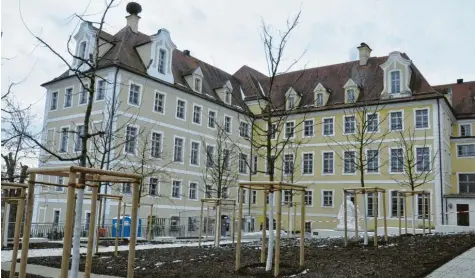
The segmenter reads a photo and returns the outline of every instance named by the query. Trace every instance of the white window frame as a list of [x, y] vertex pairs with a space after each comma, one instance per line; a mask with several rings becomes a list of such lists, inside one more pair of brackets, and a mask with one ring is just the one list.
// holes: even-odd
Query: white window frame
[[57, 222], [58, 226], [60, 222], [61, 224], [61, 208], [55, 208], [53, 209], [52, 218], [52, 223], [55, 224], [54, 221], [55, 216], [55, 212], [59, 211], [57, 212], [59, 212], [58, 219], [58, 224]]
[[[199, 167], [201, 163], [200, 164], [201, 154], [201, 143], [200, 141], [190, 140], [190, 154], [189, 165], [193, 167]], [[192, 164], [192, 159], [193, 143], [198, 143], [197, 158], [197, 164]]]
[[[405, 174], [405, 169], [404, 165], [405, 161], [404, 159], [405, 153], [405, 149], [402, 147], [389, 147], [388, 152], [389, 161], [388, 162], [388, 172], [391, 174]], [[398, 172], [399, 171], [393, 171], [392, 166], [392, 150], [396, 150], [394, 149], [400, 149], [402, 152], [402, 160], [403, 158], [402, 165], [402, 171]]]
[[[357, 157], [356, 159], [357, 154], [356, 149], [349, 149], [347, 150], [343, 150], [342, 153], [342, 175], [356, 175], [358, 171], [356, 161]], [[355, 164], [355, 171], [353, 172], [345, 172], [345, 152], [348, 152], [346, 151], [350, 152], [354, 152], [355, 154], [354, 158]]]
[[364, 198], [366, 198], [366, 204], [365, 213], [367, 217], [369, 217], [373, 218], [374, 216], [375, 215], [371, 216], [368, 215], [369, 201], [368, 194], [371, 193], [372, 193], [374, 197], [375, 193], [376, 193], [378, 197], [377, 208], [377, 218], [380, 219], [382, 215], [381, 214], [381, 204], [383, 200], [382, 199], [382, 194], [379, 192], [369, 192], [365, 194], [364, 193]]
[[[416, 205], [415, 212], [414, 212], [416, 216], [416, 221], [421, 220], [422, 220], [422, 216], [420, 215], [419, 214], [419, 205], [423, 205], [421, 204], [419, 204], [419, 195], [421, 194], [417, 194], [415, 195], [414, 195], [416, 199]], [[429, 202], [429, 204], [428, 206], [430, 211], [433, 211], [432, 198], [433, 194], [431, 189], [424, 189], [425, 191], [429, 191], [430, 197], [428, 198], [426, 198], [426, 205], [427, 207], [427, 202]], [[428, 218], [426, 218], [426, 221], [429, 217], [431, 220], [433, 219], [432, 214], [431, 212], [427, 212], [426, 210], [426, 214], [428, 214]], [[411, 201], [412, 203], [412, 200]]]
[[[249, 154], [243, 153], [239, 153], [238, 162], [238, 170], [240, 175], [246, 175], [250, 173], [248, 173], [249, 167], [249, 163], [248, 165]], [[245, 172], [241, 172], [241, 166], [240, 168], [241, 159], [241, 155], [245, 155], [246, 157], [244, 167]]]
[[[357, 100], [356, 91], [354, 88], [349, 88], [345, 90], [346, 97], [347, 103], [356, 103]], [[349, 96], [350, 96], [350, 92], [354, 93], [353, 94], [353, 99], [351, 100]]]
[[[152, 112], [160, 114], [165, 115], [166, 105], [166, 101], [167, 95], [166, 93], [161, 91], [155, 90], [154, 93], [154, 99], [152, 105]], [[157, 111], [155, 109], [155, 102], [156, 102], [158, 98], [157, 99], [157, 94], [163, 95], [163, 106], [162, 108], [163, 112]]]
[[[153, 176], [151, 177], [149, 177], [149, 181], [148, 196], [155, 198], [158, 198], [160, 195], [160, 185], [161, 181], [160, 178]], [[156, 195], [152, 195], [150, 194], [151, 180], [152, 178], [157, 179], [157, 182]]]
[[[51, 96], [49, 106], [49, 111], [56, 111], [58, 110], [59, 100], [59, 90], [57, 90], [52, 92], [51, 91]], [[56, 94], [55, 108], [53, 110], [52, 107], [53, 101], [52, 103], [53, 98], [53, 94]]]
[[[250, 138], [250, 124], [246, 121], [240, 120], [239, 131], [239, 136], [243, 138]], [[242, 126], [241, 126], [243, 123], [247, 125], [246, 126], [245, 134], [243, 137], [241, 134]]]
[[[316, 95], [315, 104], [316, 107], [320, 107], [324, 106], [323, 103], [323, 93], [320, 92], [315, 94]], [[320, 95], [321, 97], [321, 103], [318, 102], [319, 98]]]
[[[472, 136], [472, 124], [470, 123], [467, 123], [463, 124], [459, 124], [459, 136], [462, 137], [467, 137]], [[470, 134], [468, 135], [462, 135], [462, 126], [469, 126], [470, 132]]]
[[[230, 90], [226, 89], [224, 92], [224, 103], [231, 105], [232, 103], [232, 92]], [[229, 97], [229, 102], [228, 99], [228, 95]]]
[[[382, 169], [381, 162], [381, 150], [377, 149], [366, 148], [365, 151], [365, 162], [366, 160], [365, 174], [372, 175], [379, 175], [381, 172], [381, 167]], [[376, 172], [368, 171], [369, 161], [368, 155], [368, 151], [378, 151], [378, 171]]]
[[[187, 109], [187, 101], [184, 99], [177, 97], [176, 100], [175, 111], [174, 115], [175, 119], [182, 121], [186, 121], [187, 115], [186, 111]], [[183, 114], [183, 118], [178, 117], [178, 105], [179, 101], [183, 101], [184, 103]]]
[[[183, 180], [181, 179], [172, 179], [171, 188], [170, 186], [171, 191], [170, 194], [170, 198], [176, 200], [181, 200], [182, 198], [183, 193], [182, 189], [183, 185]], [[174, 182], [176, 182], [176, 181], [180, 183], [179, 192], [179, 197], [173, 197], [173, 190]]]
[[[127, 96], [127, 104], [132, 106], [139, 107], [141, 106], [142, 95], [143, 89], [143, 85], [139, 83], [135, 82], [131, 80], [129, 82]], [[130, 94], [132, 85], [138, 86], [139, 87], [138, 104], [132, 103], [130, 101]]]
[[[333, 189], [321, 189], [321, 208], [334, 208], [335, 204], [335, 190]], [[324, 203], [324, 192], [332, 192], [332, 205], [330, 206], [325, 206]]]
[[[165, 75], [167, 72], [168, 54], [168, 51], [164, 48], [159, 47], [157, 53], [157, 72], [160, 74]], [[160, 69], [160, 64], [161, 60], [162, 60], [163, 69], [163, 73]], [[163, 58], [164, 59], [161, 59], [161, 55], [162, 51], [164, 53]]]
[[[206, 146], [205, 151], [206, 158], [205, 156], [205, 166], [208, 167], [215, 167], [216, 165], [216, 161], [214, 161], [215, 159], [214, 155], [216, 154], [216, 145], [214, 144], [208, 144], [207, 142]], [[212, 155], [211, 157], [213, 165], [214, 166], [208, 166], [208, 161], [209, 157], [208, 152], [208, 147], [212, 147], [213, 149]]]
[[[271, 135], [271, 140], [275, 140], [273, 141], [277, 140], [278, 137], [277, 132], [277, 124], [272, 123], [271, 126], [274, 126], [275, 124], [276, 128], [275, 131], [273, 135], [275, 136], [272, 137]], [[267, 130], [269, 130], [269, 126], [270, 125], [266, 124]]]
[[471, 156], [459, 156], [459, 154], [458, 150], [459, 146], [474, 145], [475, 145], [475, 142], [471, 143], [456, 143], [456, 157], [459, 159], [473, 159], [475, 156], [475, 155]]
[[[430, 107], [421, 107], [419, 108], [414, 108], [413, 110], [413, 114], [414, 126], [415, 130], [423, 130], [430, 129], [431, 127], [431, 120], [430, 111], [431, 113]], [[417, 127], [417, 118], [416, 111], [420, 111], [423, 110], [427, 110], [428, 127]]]
[[[201, 93], [202, 91], [202, 78], [198, 76], [194, 76], [193, 79], [193, 91], [198, 92], [196, 93]], [[197, 87], [197, 80], [199, 80], [199, 86], [197, 90]]]
[[[207, 127], [214, 130], [216, 129], [217, 122], [217, 118], [218, 114], [216, 110], [210, 109], [208, 109], [208, 115], [207, 119], [208, 119], [207, 123]], [[214, 127], [210, 127], [209, 123], [210, 119], [210, 112], [213, 112], [215, 114], [214, 119]]]
[[[187, 198], [188, 200], [197, 201], [199, 200], [199, 183], [196, 181], [189, 181], [188, 186], [188, 194]], [[196, 186], [197, 187], [193, 190], [195, 190], [195, 194], [196, 198], [194, 199], [190, 198], [191, 186], [191, 184], [195, 184]]]
[[[185, 137], [174, 135], [173, 138], [173, 163], [184, 164], [185, 162], [186, 143], [186, 141]], [[184, 140], [183, 141], [182, 148], [182, 153], [181, 151], [182, 157], [182, 161], [177, 161], [175, 160], [176, 142], [176, 138]]]
[[[88, 91], [84, 88], [89, 87], [89, 85], [88, 83], [84, 83], [84, 87], [83, 85], [78, 86], [80, 87], [80, 90], [78, 92], [78, 106], [82, 106], [87, 105], [89, 96], [88, 94], [90, 92]], [[85, 97], [85, 102], [83, 103], [81, 103], [81, 95], [84, 91]]]
[[[283, 176], [288, 176], [293, 174], [291, 173], [295, 174], [295, 167], [296, 157], [295, 153], [291, 152], [287, 152], [283, 154], [282, 159], [282, 166]], [[285, 157], [288, 155], [292, 155], [292, 162], [291, 160], [292, 166], [292, 172], [286, 173], [285, 172], [286, 167], [285, 163], [286, 163]]]
[[[291, 121], [286, 121], [284, 124], [284, 139], [294, 139], [296, 135], [296, 131], [295, 122], [297, 121], [293, 120], [289, 120]], [[289, 123], [293, 123], [293, 130], [292, 135], [291, 137], [287, 137], [287, 124]]]
[[[356, 133], [357, 127], [356, 129], [357, 123], [357, 119], [355, 115], [344, 115], [343, 118], [343, 135], [352, 135], [356, 134]], [[351, 118], [349, 117], [354, 117], [355, 121], [355, 127], [354, 132], [350, 133], [347, 133], [346, 130], [346, 118]]]
[[[68, 86], [70, 87], [66, 87], [64, 91], [63, 108], [64, 109], [68, 109], [73, 107], [74, 99], [74, 86]], [[70, 106], [66, 106], [66, 94], [68, 89], [71, 89], [71, 99]]]
[[[56, 181], [58, 185], [59, 184], [63, 184], [64, 186], [64, 177], [63, 177], [58, 176]], [[54, 189], [55, 192], [60, 193], [64, 192], [64, 187], [62, 187], [56, 186]], [[61, 183], [60, 179], [62, 178], [63, 180]], [[59, 188], [60, 190], [57, 189]]]
[[139, 143], [139, 139], [138, 137], [140, 133], [140, 126], [138, 125], [133, 124], [129, 124], [125, 127], [124, 134], [124, 138], [127, 142], [127, 127], [134, 127], [137, 129], [136, 140], [135, 144], [134, 153], [130, 153], [126, 151], [126, 147], [127, 143], [124, 143], [123, 152], [125, 155], [130, 154], [137, 155], [138, 151]]
[[160, 151], [159, 149], [160, 155], [160, 157], [154, 157], [153, 158], [152, 153], [150, 150], [150, 156], [148, 156], [152, 159], [156, 159], [161, 160], [163, 159], [163, 153], [164, 137], [164, 133], [163, 131], [155, 130], [151, 130], [150, 135], [150, 142], [153, 143], [153, 133], [160, 134], [161, 134]]
[[[396, 132], [403, 131], [404, 129], [404, 110], [391, 110], [390, 109], [389, 114], [388, 128], [390, 132]], [[400, 130], [396, 129], [392, 129], [392, 116], [391, 118], [392, 113], [401, 113], [401, 128]]]
[[[225, 132], [229, 134], [233, 134], [232, 133], [233, 128], [232, 127], [233, 117], [229, 115], [225, 114], [224, 113], [223, 120], [223, 127]], [[229, 127], [230, 125], [229, 131], [226, 130], [226, 118], [229, 118], [230, 119], [230, 123]]]
[[[328, 176], [335, 175], [336, 170], [335, 167], [335, 152], [331, 150], [322, 150], [321, 153], [321, 160], [322, 164], [321, 169], [321, 175], [324, 176]], [[332, 153], [333, 157], [332, 162], [332, 170], [334, 170], [330, 173], [325, 173], [324, 170], [324, 154], [326, 153]]]
[[[389, 86], [388, 90], [390, 95], [394, 95], [401, 94], [403, 89], [402, 82], [403, 75], [402, 74], [401, 70], [397, 69], [395, 69], [390, 71], [389, 70], [388, 76], [389, 74]], [[394, 72], [398, 72], [399, 74], [399, 92], [393, 92], [393, 86], [392, 73]]]
[[[303, 176], [313, 176], [315, 172], [314, 167], [315, 169], [315, 152], [313, 151], [309, 152], [303, 152], [301, 153], [302, 157], [302, 164], [301, 169], [302, 167], [301, 174]], [[304, 155], [307, 154], [311, 154], [312, 156], [312, 162], [311, 173], [304, 173]]]
[[[315, 122], [313, 118], [311, 119], [306, 119], [303, 121], [302, 136], [304, 138], [311, 138], [315, 136]], [[313, 123], [311, 124], [312, 130], [312, 135], [305, 135], [305, 122], [308, 122], [306, 121], [310, 121]]]
[[[473, 174], [475, 175], [475, 172], [456, 172], [456, 177], [457, 187], [457, 191], [460, 195], [461, 192], [460, 191], [460, 175]], [[468, 193], [464, 192], [462, 192], [466, 194]], [[471, 194], [470, 192], [469, 194]]]
[[[107, 92], [107, 86], [108, 84], [106, 79], [104, 78], [97, 77], [96, 87], [94, 101], [97, 102], [103, 102], [105, 100]], [[102, 99], [98, 99], [99, 93], [98, 95], [99, 89], [99, 82], [100, 82], [102, 81], [104, 82], [104, 86], [103, 97]]]
[[[391, 218], [398, 219], [397, 212], [396, 215], [393, 215], [392, 210], [392, 204], [393, 206], [392, 199], [392, 192], [395, 192], [400, 191], [402, 190], [392, 189], [390, 190], [388, 190], [388, 203], [389, 205], [387, 209], [388, 209], [388, 218]], [[404, 218], [405, 209], [406, 203], [404, 195], [401, 195], [400, 198], [404, 204], [403, 205], [403, 209], [401, 212], [401, 218]], [[396, 207], [397, 205], [397, 199], [396, 201]], [[411, 201], [412, 203], [412, 200]]]
[[[195, 104], [194, 102], [193, 107], [192, 119], [191, 123], [198, 126], [202, 126], [203, 120], [203, 106], [198, 104]], [[195, 115], [195, 107], [198, 107], [200, 109], [199, 116], [199, 123], [197, 123], [194, 121]]]
[[[415, 145], [414, 148], [414, 154], [416, 173], [420, 173], [425, 172], [432, 173], [433, 169], [432, 155], [432, 150], [431, 146], [425, 145]], [[417, 159], [417, 149], [419, 149], [420, 148], [428, 148], [429, 152], [428, 157], [429, 169], [430, 167], [429, 171], [418, 171]]]
[[252, 190], [251, 193], [251, 201], [250, 199], [251, 204], [257, 204], [258, 198], [258, 194], [257, 190]]
[[[305, 204], [305, 207], [314, 207], [315, 201], [314, 189], [310, 189], [308, 188], [306, 190], [305, 188], [304, 196], [306, 191], [307, 192], [311, 192], [311, 197], [312, 201], [311, 205], [309, 205]], [[305, 196], [304, 198], [304, 200], [306, 200]], [[275, 201], [275, 198], [274, 199]]]
[[[83, 127], [84, 129], [84, 125], [82, 124], [78, 124], [76, 125], [75, 126], [75, 132], [77, 133], [74, 133], [74, 146], [73, 151], [76, 152], [80, 152], [82, 147], [82, 140], [79, 136], [79, 135], [78, 131], [79, 127]], [[78, 144], [81, 147], [79, 148], [78, 149]], [[77, 142], [76, 139], [79, 139]]]
[[[323, 117], [322, 120], [322, 136], [334, 136], [335, 134], [335, 116], [331, 116], [333, 117]], [[332, 121], [332, 133], [327, 135], [325, 133], [325, 120], [327, 119], [331, 119]]]
[[[381, 125], [379, 112], [375, 112], [371, 113], [366, 113], [366, 118], [367, 128], [366, 133], [379, 133], [380, 131], [380, 127]], [[370, 131], [369, 128], [370, 125], [369, 120], [369, 116], [371, 115], [376, 115], [377, 121], [377, 130], [373, 131]]]
[[[60, 130], [59, 128], [60, 133], [59, 137], [58, 152], [61, 153], [68, 153], [69, 151], [69, 146], [70, 134], [74, 134], [75, 133], [70, 133], [71, 130], [69, 125], [67, 126], [60, 126]], [[66, 151], [63, 152], [61, 149], [62, 140], [63, 136], [62, 128], [68, 128], [68, 132], [67, 136], [68, 138], [66, 142]]]

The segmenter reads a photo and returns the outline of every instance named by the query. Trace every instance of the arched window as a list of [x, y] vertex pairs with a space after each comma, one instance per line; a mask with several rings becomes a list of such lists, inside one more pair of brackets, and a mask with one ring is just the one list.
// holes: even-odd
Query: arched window
[[163, 74], [165, 74], [166, 66], [166, 51], [164, 49], [160, 49], [159, 51], [158, 60], [158, 71]]
[[84, 41], [82, 42], [81, 43], [79, 49], [78, 56], [81, 58], [86, 59], [86, 51], [87, 43], [88, 42]]

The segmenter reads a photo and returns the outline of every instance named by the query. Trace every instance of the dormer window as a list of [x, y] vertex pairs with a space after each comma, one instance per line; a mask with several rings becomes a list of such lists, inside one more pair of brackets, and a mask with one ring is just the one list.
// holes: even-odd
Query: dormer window
[[158, 70], [161, 74], [165, 74], [166, 62], [166, 51], [164, 49], [160, 49], [159, 51], [158, 64]]
[[294, 108], [295, 104], [295, 99], [294, 95], [290, 95], [288, 98], [288, 107], [287, 107], [289, 110]]
[[316, 101], [316, 105], [317, 107], [322, 106], [323, 106], [323, 93], [319, 93], [315, 96], [317, 96]]
[[401, 93], [401, 84], [400, 71], [393, 71], [390, 73], [391, 83], [391, 88], [390, 90], [391, 94]]
[[355, 103], [356, 101], [355, 93], [354, 89], [348, 89], [346, 93], [347, 93], [347, 102], [350, 103]]
[[194, 79], [194, 90], [195, 92], [199, 92], [200, 93], [202, 89], [202, 87], [201, 78], [197, 77], [195, 78]]
[[231, 93], [230, 91], [226, 91], [225, 94], [225, 101], [227, 104], [231, 104]]
[[87, 43], [88, 42], [84, 41], [80, 44], [78, 56], [83, 59], [86, 59], [86, 53]]

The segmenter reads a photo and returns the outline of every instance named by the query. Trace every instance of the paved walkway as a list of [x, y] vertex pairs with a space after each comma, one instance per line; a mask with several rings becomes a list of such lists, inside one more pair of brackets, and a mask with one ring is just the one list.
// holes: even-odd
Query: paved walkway
[[[28, 264], [26, 272], [29, 273], [38, 275], [46, 277], [51, 277], [55, 278], [60, 277], [61, 271], [60, 269], [45, 266]], [[91, 278], [118, 278], [114, 276], [101, 275], [95, 274], [91, 274]], [[10, 271], [10, 262], [2, 262], [1, 265], [1, 269], [4, 270]], [[16, 263], [16, 272], [19, 272], [20, 263]], [[84, 273], [83, 272], [79, 272], [79, 277], [84, 277]]]
[[474, 247], [445, 264], [430, 274], [425, 278], [471, 278], [475, 277], [475, 247]]

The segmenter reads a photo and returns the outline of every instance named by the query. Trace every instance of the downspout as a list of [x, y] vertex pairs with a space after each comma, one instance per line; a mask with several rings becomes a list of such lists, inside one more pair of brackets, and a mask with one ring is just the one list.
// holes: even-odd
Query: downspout
[[441, 133], [440, 126], [441, 128], [440, 117], [440, 101], [439, 97], [437, 100], [438, 124], [438, 131], [439, 151], [438, 149], [439, 155], [439, 168], [440, 185], [441, 193], [440, 191], [441, 197], [441, 213], [442, 225], [444, 225], [444, 210], [443, 191], [443, 179], [442, 172], [440, 169], [442, 169], [442, 156], [441, 158], [442, 153], [441, 146], [442, 146], [441, 137]]
[[[253, 138], [253, 129], [255, 120], [254, 118], [252, 119], [250, 141], [251, 139], [250, 148], [250, 154], [251, 168], [249, 176], [249, 181], [252, 181], [252, 177], [254, 168], [255, 167], [254, 163], [253, 150], [252, 146]], [[248, 195], [249, 195], [248, 200], [248, 222], [248, 232], [250, 232], [251, 222], [252, 218], [251, 217], [251, 213], [252, 193], [252, 187], [250, 187]]]
[[[109, 135], [108, 133], [109, 139], [107, 148], [108, 150], [107, 155], [106, 170], [110, 170], [110, 157], [112, 137], [112, 128], [115, 114], [116, 96], [116, 91], [117, 79], [119, 71], [119, 67], [117, 67], [116, 70], [114, 78], [113, 86], [112, 101], [112, 109], [110, 117], [109, 126]], [[103, 228], [105, 224], [106, 206], [107, 198], [104, 198], [103, 205], [104, 206], [102, 218], [102, 226]], [[105, 188], [104, 194], [108, 194], [108, 188], [111, 184], [108, 182]]]

